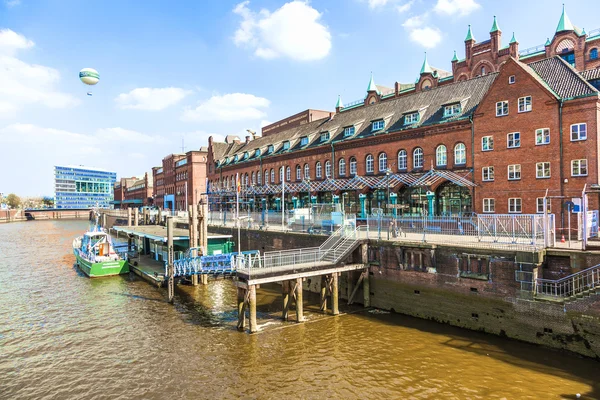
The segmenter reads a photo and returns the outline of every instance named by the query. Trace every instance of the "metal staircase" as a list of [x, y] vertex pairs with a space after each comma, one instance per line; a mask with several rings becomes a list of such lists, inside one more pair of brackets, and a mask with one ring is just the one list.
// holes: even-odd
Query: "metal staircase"
[[541, 300], [545, 300], [561, 302], [567, 302], [574, 301], [594, 295], [600, 294], [600, 264], [560, 279], [558, 280], [536, 279], [535, 284], [535, 298]]

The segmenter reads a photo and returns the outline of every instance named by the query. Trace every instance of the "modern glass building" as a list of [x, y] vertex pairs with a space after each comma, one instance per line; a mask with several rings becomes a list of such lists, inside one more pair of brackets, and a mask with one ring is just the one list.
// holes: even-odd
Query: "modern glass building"
[[54, 166], [55, 178], [55, 208], [64, 209], [83, 209], [95, 207], [106, 208], [110, 208], [110, 203], [114, 198], [113, 188], [116, 181], [116, 173], [97, 168], [78, 166]]

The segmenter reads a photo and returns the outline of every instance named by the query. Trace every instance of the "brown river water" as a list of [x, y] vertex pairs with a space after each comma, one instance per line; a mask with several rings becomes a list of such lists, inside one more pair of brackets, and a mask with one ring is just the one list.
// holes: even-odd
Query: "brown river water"
[[342, 308], [345, 314], [335, 317], [318, 314], [318, 297], [305, 294], [306, 324], [284, 323], [277, 319], [281, 301], [276, 287], [258, 289], [260, 333], [253, 335], [236, 331], [236, 291], [230, 280], [211, 281], [207, 287], [179, 286], [173, 306], [166, 301], [166, 293], [131, 275], [90, 280], [73, 267], [72, 239], [87, 228], [87, 221], [37, 221], [0, 225], [0, 399], [219, 399], [224, 398], [297, 399], [575, 399], [578, 392], [585, 398], [600, 398], [600, 363], [544, 348], [399, 315], [370, 313], [358, 308]]

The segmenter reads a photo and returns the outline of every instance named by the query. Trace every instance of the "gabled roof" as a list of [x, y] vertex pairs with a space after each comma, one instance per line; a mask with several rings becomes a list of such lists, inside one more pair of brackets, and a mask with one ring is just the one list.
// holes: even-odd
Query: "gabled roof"
[[591, 80], [600, 79], [600, 67], [598, 68], [592, 69], [580, 72], [580, 74], [584, 79], [588, 81]]
[[[349, 141], [354, 139], [386, 134], [387, 132], [403, 130], [423, 126], [433, 125], [468, 118], [473, 112], [495, 79], [498, 74], [494, 73], [472, 79], [440, 86], [427, 91], [409, 94], [371, 105], [357, 107], [338, 113], [332, 118], [326, 118], [318, 120], [250, 141], [248, 144], [242, 143], [239, 148], [235, 148], [236, 153], [274, 144], [279, 144], [286, 139], [292, 141], [289, 152], [293, 154], [297, 150], [294, 144], [303, 136], [309, 136], [309, 148], [322, 146], [329, 147], [331, 142], [336, 143]], [[442, 105], [453, 101], [460, 101], [463, 105], [461, 114], [447, 118], [443, 117], [444, 111]], [[407, 111], [425, 109], [418, 123], [408, 126], [404, 126], [404, 115]], [[385, 129], [375, 133], [371, 131], [371, 121], [385, 120]], [[343, 138], [343, 128], [349, 126], [355, 126], [355, 134], [348, 138]], [[320, 142], [320, 132], [330, 131], [330, 141]], [[229, 150], [221, 155], [225, 157], [234, 154]], [[221, 144], [213, 142], [213, 146], [222, 148]], [[275, 155], [280, 153], [276, 147]], [[265, 159], [271, 155], [264, 155]]]
[[574, 68], [559, 56], [555, 56], [550, 58], [545, 59], [528, 64], [528, 67], [532, 69], [543, 81], [559, 98], [566, 99], [581, 96], [590, 95], [598, 92], [595, 88], [584, 79], [581, 76]]

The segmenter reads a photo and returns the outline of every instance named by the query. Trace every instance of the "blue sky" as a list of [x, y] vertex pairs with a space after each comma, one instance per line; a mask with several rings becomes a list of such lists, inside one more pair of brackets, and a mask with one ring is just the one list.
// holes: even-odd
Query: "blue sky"
[[[503, 34], [503, 43], [507, 44], [514, 30], [521, 49], [542, 44], [553, 35], [561, 13], [561, 0], [540, 1], [428, 0], [313, 0], [309, 2], [277, 0], [228, 1], [188, 0], [105, 0], [92, 4], [69, 0], [0, 0], [0, 192], [24, 195], [53, 195], [53, 164], [77, 164], [111, 169], [120, 177], [140, 175], [159, 163], [165, 155], [181, 151], [181, 139], [185, 138], [186, 152], [207, 144], [209, 134], [219, 138], [231, 133], [243, 137], [247, 128], [259, 131], [261, 126], [309, 108], [333, 110], [339, 93], [345, 103], [363, 97], [372, 71], [377, 84], [393, 87], [394, 81], [411, 82], [416, 79], [426, 50], [431, 65], [449, 71], [454, 48], [464, 58], [464, 40], [469, 23], [477, 40], [486, 40], [495, 14]], [[600, 27], [597, 0], [565, 1], [570, 21], [589, 32]], [[85, 94], [89, 89], [78, 80], [78, 71], [85, 67], [97, 68], [101, 78], [91, 97]]]

